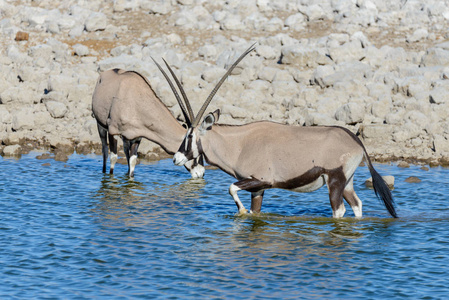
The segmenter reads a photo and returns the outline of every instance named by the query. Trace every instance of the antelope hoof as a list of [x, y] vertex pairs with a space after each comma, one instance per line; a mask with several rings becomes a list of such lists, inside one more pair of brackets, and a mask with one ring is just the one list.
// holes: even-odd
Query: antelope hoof
[[239, 211], [237, 215], [240, 216], [248, 214], [248, 210], [244, 208], [240, 208], [242, 209], [239, 209]]

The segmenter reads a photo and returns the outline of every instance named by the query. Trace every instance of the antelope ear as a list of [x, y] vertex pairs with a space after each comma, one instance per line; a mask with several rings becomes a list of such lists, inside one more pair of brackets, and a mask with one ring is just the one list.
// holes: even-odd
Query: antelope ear
[[220, 114], [219, 110], [217, 110], [212, 113], [209, 113], [204, 119], [199, 128], [200, 132], [203, 134], [208, 130], [210, 130], [215, 122], [218, 121], [219, 116]]
[[215, 121], [216, 123], [219, 119], [220, 115], [220, 109], [215, 110], [212, 114], [213, 114], [215, 118]]

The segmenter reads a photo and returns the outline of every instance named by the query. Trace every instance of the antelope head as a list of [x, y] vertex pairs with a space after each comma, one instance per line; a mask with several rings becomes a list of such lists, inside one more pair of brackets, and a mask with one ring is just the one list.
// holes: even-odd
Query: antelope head
[[[164, 61], [175, 81], [185, 101], [190, 118], [191, 122], [187, 122], [188, 130], [179, 149], [175, 154], [173, 160], [176, 165], [182, 166], [188, 161], [196, 158], [202, 154], [201, 140], [201, 136], [205, 135], [207, 131], [211, 129], [213, 125], [219, 119], [219, 110], [208, 114], [200, 124], [200, 121], [212, 99], [226, 79], [242, 59], [256, 48], [254, 44], [246, 50], [233, 64], [223, 76], [214, 88], [194, 118], [190, 103], [178, 79], [168, 64]], [[164, 75], [177, 99], [182, 109], [183, 107], [180, 98], [172, 82], [159, 65], [155, 63]], [[184, 117], [188, 117], [186, 113]]]

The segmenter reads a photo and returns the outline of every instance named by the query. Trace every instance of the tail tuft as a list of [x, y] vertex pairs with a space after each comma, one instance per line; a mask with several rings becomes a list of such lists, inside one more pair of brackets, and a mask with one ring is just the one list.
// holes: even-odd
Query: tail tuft
[[395, 210], [395, 206], [393, 198], [391, 193], [387, 185], [380, 174], [375, 170], [371, 163], [369, 163], [369, 170], [371, 174], [373, 181], [373, 185], [374, 191], [377, 197], [382, 200], [386, 208], [392, 217], [397, 218], [397, 214]]

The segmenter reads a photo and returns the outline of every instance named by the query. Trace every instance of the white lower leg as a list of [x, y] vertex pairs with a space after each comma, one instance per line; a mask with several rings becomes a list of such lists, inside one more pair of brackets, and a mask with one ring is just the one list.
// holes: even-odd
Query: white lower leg
[[356, 196], [357, 205], [351, 206], [352, 209], [354, 213], [355, 217], [360, 218], [362, 217], [362, 201]]
[[361, 218], [362, 216], [362, 209], [361, 205], [359, 206], [353, 206], [352, 209], [356, 218]]
[[241, 190], [239, 187], [233, 184], [230, 185], [229, 192], [231, 196], [232, 196], [238, 208], [239, 213], [241, 214], [245, 214], [248, 212], [240, 200], [237, 194], [238, 191]]
[[129, 176], [132, 177], [134, 176], [134, 173], [135, 167], [137, 163], [137, 155], [133, 155], [130, 157], [129, 164]]
[[110, 166], [111, 174], [112, 174], [115, 167], [115, 165], [118, 159], [118, 155], [114, 153], [111, 153], [110, 156]]
[[343, 217], [346, 211], [343, 201], [340, 206], [339, 206], [337, 210], [333, 211], [333, 217], [335, 218], [339, 218]]

